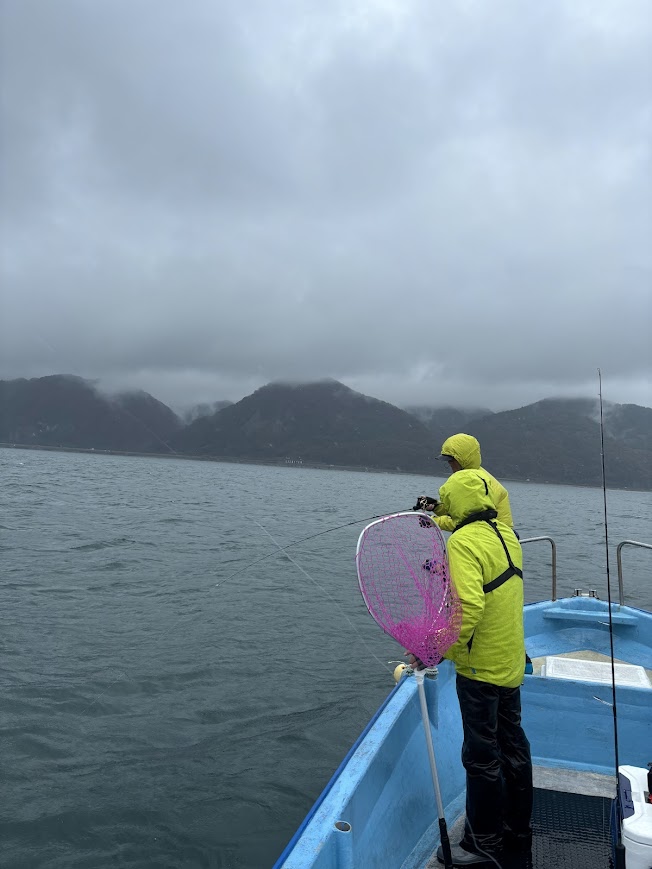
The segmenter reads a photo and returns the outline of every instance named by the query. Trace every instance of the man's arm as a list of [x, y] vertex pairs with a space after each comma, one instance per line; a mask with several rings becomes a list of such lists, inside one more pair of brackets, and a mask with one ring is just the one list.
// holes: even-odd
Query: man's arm
[[453, 520], [447, 513], [446, 508], [440, 503], [438, 503], [434, 510], [433, 520], [441, 530], [450, 532], [454, 530], [457, 524]]
[[514, 525], [509, 498], [508, 490], [492, 475], [486, 472], [489, 478], [490, 491], [497, 509], [499, 521], [503, 522], [513, 529]]

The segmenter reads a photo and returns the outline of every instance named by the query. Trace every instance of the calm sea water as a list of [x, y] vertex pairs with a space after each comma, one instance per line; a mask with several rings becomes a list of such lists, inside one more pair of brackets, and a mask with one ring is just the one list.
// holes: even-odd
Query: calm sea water
[[[274, 548], [345, 523], [412, 506], [418, 494], [434, 494], [441, 480], [423, 477], [12, 450], [1, 450], [0, 731], [3, 758], [0, 780], [0, 866], [8, 867], [213, 867], [259, 869], [270, 867], [358, 734], [393, 685], [390, 662], [402, 652], [371, 620], [358, 593], [354, 563], [355, 544], [363, 523], [330, 532], [278, 555]], [[550, 533], [558, 542], [560, 596], [579, 586], [606, 594], [601, 493], [596, 490], [511, 483], [512, 508], [522, 537]], [[613, 576], [615, 580], [615, 543], [627, 538], [652, 542], [652, 493], [610, 492], [609, 513]], [[648, 551], [624, 550], [627, 602], [652, 609], [652, 560]], [[549, 547], [539, 542], [525, 549], [527, 601], [550, 597]]]

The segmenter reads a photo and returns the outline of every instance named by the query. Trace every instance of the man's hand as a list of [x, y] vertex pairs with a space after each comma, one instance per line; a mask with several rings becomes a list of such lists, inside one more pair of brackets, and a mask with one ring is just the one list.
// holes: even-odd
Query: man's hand
[[423, 663], [420, 659], [407, 650], [405, 650], [404, 654], [408, 659], [408, 665], [414, 670], [421, 670], [436, 666], [436, 665], [440, 663], [445, 659], [441, 658], [435, 664], [431, 665], [427, 665]]
[[433, 512], [438, 505], [437, 499], [427, 496], [420, 496], [417, 500], [416, 505], [411, 509], [418, 511]]
[[404, 654], [408, 659], [408, 665], [414, 670], [422, 670], [426, 668], [426, 666], [422, 661], [407, 650], [405, 650]]

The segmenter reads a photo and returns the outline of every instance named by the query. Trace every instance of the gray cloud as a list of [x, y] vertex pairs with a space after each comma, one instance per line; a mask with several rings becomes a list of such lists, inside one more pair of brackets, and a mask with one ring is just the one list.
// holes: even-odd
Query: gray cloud
[[2, 11], [2, 297], [0, 303], [0, 374], [8, 378], [64, 371], [145, 388], [172, 403], [240, 397], [270, 379], [332, 376], [387, 400], [506, 407], [550, 395], [595, 393], [595, 368], [601, 365], [610, 399], [652, 404], [652, 148], [652, 7], [644, 0], [583, 0], [524, 5], [516, 0], [431, 4], [424, 0], [231, 2], [149, 0], [88, 3], [77, 0], [4, 0]]

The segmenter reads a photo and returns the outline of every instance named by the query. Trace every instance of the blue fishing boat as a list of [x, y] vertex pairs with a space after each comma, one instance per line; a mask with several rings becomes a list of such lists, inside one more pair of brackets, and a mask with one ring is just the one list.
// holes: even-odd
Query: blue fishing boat
[[[652, 868], [652, 804], [646, 801], [650, 790], [647, 767], [652, 760], [652, 613], [624, 604], [622, 549], [628, 545], [652, 550], [649, 544], [624, 540], [617, 548], [619, 600], [610, 606], [591, 590], [577, 589], [571, 598], [556, 599], [556, 546], [549, 536], [520, 541], [525, 545], [541, 540], [552, 543], [552, 599], [527, 605], [524, 610], [526, 644], [533, 670], [525, 674], [521, 692], [524, 727], [531, 744], [535, 788], [532, 855], [508, 858], [496, 865], [507, 866], [601, 869], [611, 866], [615, 828], [618, 823], [612, 816], [618, 787], [623, 815], [621, 830], [627, 869]], [[440, 834], [416, 681], [409, 667], [396, 674], [398, 682], [355, 743], [274, 866], [278, 869], [432, 869], [441, 866], [436, 857]], [[464, 818], [465, 774], [461, 761], [462, 729], [453, 665], [446, 660], [425, 677], [430, 729], [451, 842], [458, 841]], [[616, 779], [612, 693], [612, 663], [617, 700], [620, 776]]]

